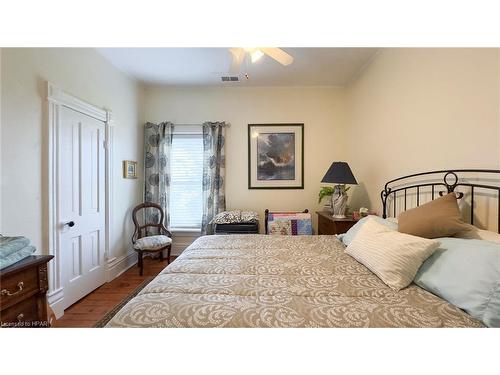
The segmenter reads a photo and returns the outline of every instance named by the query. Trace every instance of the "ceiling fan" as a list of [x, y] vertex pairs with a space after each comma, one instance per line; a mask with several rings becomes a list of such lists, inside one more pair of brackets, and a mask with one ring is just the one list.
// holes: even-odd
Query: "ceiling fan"
[[266, 55], [272, 58], [278, 62], [285, 66], [289, 65], [294, 61], [293, 57], [280, 48], [271, 48], [255, 47], [253, 48], [229, 48], [229, 52], [231, 53], [232, 57], [232, 61], [230, 67], [230, 72], [234, 74], [239, 73], [242, 64], [247, 56], [249, 56], [252, 63], [258, 61], [262, 56]]

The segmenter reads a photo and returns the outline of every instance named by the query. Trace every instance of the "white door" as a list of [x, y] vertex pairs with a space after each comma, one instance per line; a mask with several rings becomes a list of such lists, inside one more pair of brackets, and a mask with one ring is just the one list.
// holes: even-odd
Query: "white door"
[[62, 281], [64, 293], [63, 305], [65, 309], [104, 283], [105, 279], [104, 254], [106, 229], [105, 222], [105, 152], [104, 148], [105, 132], [105, 126], [103, 122], [73, 110], [63, 107], [61, 113], [59, 168], [60, 168], [59, 203], [60, 232]]

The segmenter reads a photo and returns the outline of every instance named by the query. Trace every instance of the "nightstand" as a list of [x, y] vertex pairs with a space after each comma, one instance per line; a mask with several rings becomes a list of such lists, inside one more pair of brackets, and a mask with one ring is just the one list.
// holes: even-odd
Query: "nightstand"
[[318, 219], [318, 235], [330, 235], [341, 234], [347, 232], [357, 221], [350, 217], [343, 219], [339, 219], [333, 218], [331, 213], [326, 211], [317, 211]]

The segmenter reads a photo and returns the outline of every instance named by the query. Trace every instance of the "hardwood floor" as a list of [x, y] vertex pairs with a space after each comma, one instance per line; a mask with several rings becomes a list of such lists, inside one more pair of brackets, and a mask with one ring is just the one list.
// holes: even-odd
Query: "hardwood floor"
[[[167, 260], [161, 262], [157, 259], [152, 259], [147, 256], [144, 260], [144, 275], [140, 277], [138, 267], [134, 266], [112, 281], [103, 285], [65, 310], [64, 315], [53, 324], [53, 327], [92, 327], [111, 310], [132, 292], [145, 280], [155, 276], [167, 266]], [[176, 258], [172, 255], [171, 259], [172, 261]]]

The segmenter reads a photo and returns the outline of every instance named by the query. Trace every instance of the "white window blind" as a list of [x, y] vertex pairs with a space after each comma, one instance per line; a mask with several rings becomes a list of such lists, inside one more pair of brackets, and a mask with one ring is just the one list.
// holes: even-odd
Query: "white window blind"
[[202, 186], [203, 164], [203, 140], [201, 134], [174, 134], [172, 139], [171, 160], [170, 209], [170, 217], [172, 229], [186, 229], [199, 230], [201, 227], [202, 211]]

